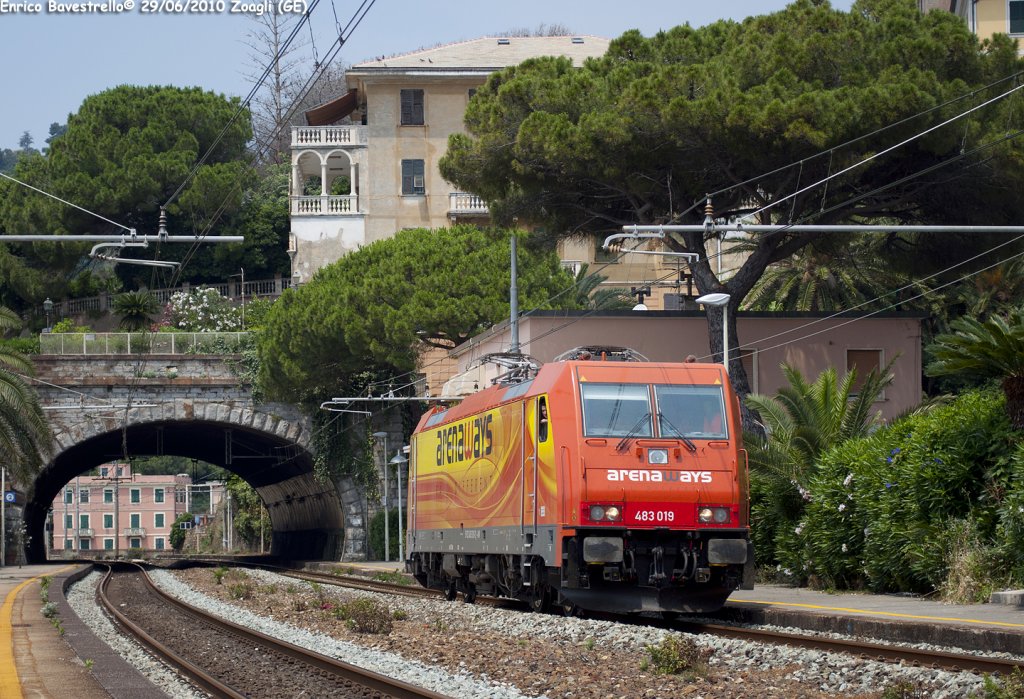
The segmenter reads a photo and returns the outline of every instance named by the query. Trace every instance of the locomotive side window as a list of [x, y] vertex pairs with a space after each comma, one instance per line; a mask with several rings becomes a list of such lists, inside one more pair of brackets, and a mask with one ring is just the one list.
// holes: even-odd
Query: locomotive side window
[[541, 397], [538, 401], [538, 426], [537, 433], [539, 442], [546, 442], [548, 437], [549, 429], [549, 421], [548, 416], [547, 401], [545, 397]]
[[724, 439], [728, 437], [722, 388], [713, 386], [656, 385], [655, 392], [660, 436], [664, 438], [681, 437], [693, 437], [709, 439]]
[[640, 384], [612, 384], [580, 383], [583, 408], [584, 435], [594, 437], [649, 437], [654, 434], [650, 410], [649, 386]]

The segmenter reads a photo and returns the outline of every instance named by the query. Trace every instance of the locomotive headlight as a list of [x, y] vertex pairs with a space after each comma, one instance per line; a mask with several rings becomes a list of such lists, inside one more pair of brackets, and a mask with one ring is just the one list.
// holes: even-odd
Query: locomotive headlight
[[729, 508], [725, 507], [701, 507], [698, 511], [698, 521], [701, 523], [710, 523], [723, 524], [729, 522], [731, 518]]
[[648, 462], [651, 464], [668, 464], [668, 449], [648, 449]]
[[590, 519], [595, 522], [603, 520], [605, 516], [605, 508], [600, 505], [592, 505], [590, 508]]
[[605, 516], [608, 521], [621, 521], [621, 512], [619, 508], [613, 505], [608, 507], [605, 511]]

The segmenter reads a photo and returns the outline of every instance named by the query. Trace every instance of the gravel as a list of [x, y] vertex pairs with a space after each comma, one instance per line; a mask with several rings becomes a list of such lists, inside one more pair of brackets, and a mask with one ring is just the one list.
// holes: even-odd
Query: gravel
[[123, 634], [117, 629], [96, 602], [96, 589], [103, 576], [100, 572], [92, 572], [80, 581], [71, 586], [67, 594], [68, 603], [76, 614], [96, 636], [137, 669], [155, 685], [161, 688], [173, 699], [204, 699], [207, 695], [198, 691], [185, 681], [171, 668], [157, 659], [130, 637]]
[[[524, 697], [599, 699], [681, 696], [705, 699], [745, 696], [792, 699], [842, 696], [879, 697], [884, 688], [900, 683], [931, 699], [970, 697], [984, 686], [981, 676], [885, 663], [839, 654], [707, 636], [695, 637], [663, 629], [598, 620], [569, 618], [439, 600], [403, 597], [310, 584], [265, 571], [253, 570], [238, 574], [252, 584], [253, 593], [248, 599], [232, 600], [228, 585], [218, 585], [208, 568], [183, 571], [152, 571], [151, 576], [163, 589], [188, 603], [234, 621], [341, 660], [452, 696], [476, 699], [517, 699]], [[98, 573], [73, 586], [68, 598], [76, 612], [106, 641], [175, 697], [198, 696], [132, 642], [122, 639], [92, 602]], [[406, 615], [387, 636], [355, 633], [329, 612], [338, 605], [359, 597], [371, 597]], [[671, 637], [691, 639], [709, 656], [707, 671], [671, 676], [655, 673], [648, 647], [658, 647]]]

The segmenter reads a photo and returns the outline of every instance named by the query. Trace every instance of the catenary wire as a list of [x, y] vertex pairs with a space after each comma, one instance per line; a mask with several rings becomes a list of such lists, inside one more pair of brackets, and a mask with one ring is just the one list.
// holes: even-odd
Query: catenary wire
[[81, 211], [95, 217], [129, 232], [134, 233], [134, 229], [130, 228], [103, 216], [41, 189], [17, 179], [0, 171], [0, 176], [36, 192], [44, 195]]

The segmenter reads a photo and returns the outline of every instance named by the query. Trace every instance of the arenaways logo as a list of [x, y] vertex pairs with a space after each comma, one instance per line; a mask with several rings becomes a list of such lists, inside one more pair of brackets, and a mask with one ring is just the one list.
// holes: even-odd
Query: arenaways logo
[[636, 469], [610, 469], [606, 471], [608, 481], [622, 482], [626, 481], [637, 482], [670, 482], [693, 483], [712, 483], [712, 472], [702, 471], [671, 471]]

